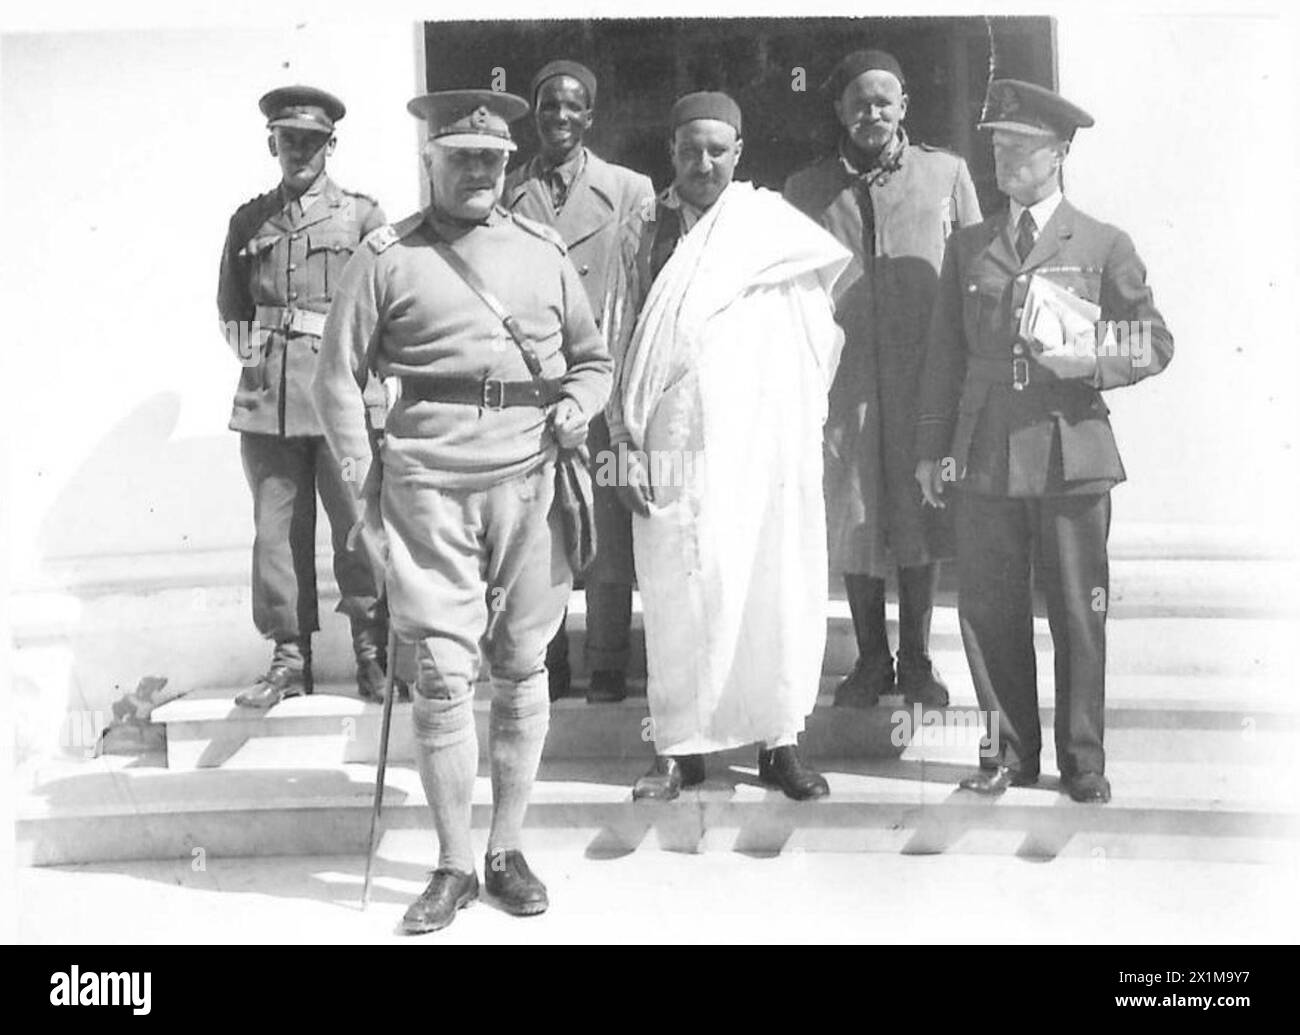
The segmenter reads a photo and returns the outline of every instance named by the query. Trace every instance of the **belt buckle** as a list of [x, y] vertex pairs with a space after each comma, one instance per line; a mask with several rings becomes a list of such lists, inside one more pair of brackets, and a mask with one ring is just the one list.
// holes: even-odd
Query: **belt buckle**
[[[504, 394], [505, 382], [499, 379], [485, 378], [482, 384], [482, 405], [485, 409], [500, 410], [505, 409], [505, 399]], [[491, 398], [493, 385], [495, 385], [497, 401], [494, 403]]]
[[1018, 391], [1023, 390], [1029, 383], [1029, 364], [1027, 359], [1023, 358], [1015, 358], [1012, 362], [1012, 389]]

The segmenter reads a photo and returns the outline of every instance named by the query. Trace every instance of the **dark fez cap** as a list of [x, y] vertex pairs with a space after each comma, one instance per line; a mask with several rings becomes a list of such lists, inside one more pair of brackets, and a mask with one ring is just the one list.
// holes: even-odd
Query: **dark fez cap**
[[594, 108], [596, 95], [596, 78], [593, 72], [582, 64], [575, 61], [562, 59], [547, 63], [534, 76], [531, 83], [529, 97], [535, 105], [538, 91], [545, 81], [556, 76], [565, 76], [573, 78], [582, 84], [586, 92], [589, 106]]
[[736, 129], [737, 138], [741, 136], [742, 126], [741, 111], [737, 103], [729, 96], [720, 92], [702, 91], [684, 95], [676, 101], [672, 108], [670, 130], [674, 130], [680, 125], [698, 119], [710, 119], [728, 123]]
[[900, 64], [894, 56], [886, 51], [875, 49], [862, 49], [846, 55], [835, 67], [822, 85], [822, 90], [834, 100], [838, 100], [846, 87], [858, 77], [866, 72], [876, 70], [889, 72], [897, 78], [901, 86], [906, 87], [906, 81]]
[[417, 97], [408, 102], [407, 111], [428, 123], [430, 139], [444, 146], [474, 149], [495, 149], [509, 152], [516, 150], [508, 124], [527, 113], [529, 106], [524, 99], [512, 94], [488, 90], [465, 89], [434, 92]]
[[1012, 79], [996, 79], [989, 83], [984, 107], [978, 129], [1001, 129], [1036, 135], [1055, 135], [1064, 140], [1071, 140], [1077, 128], [1086, 128], [1094, 125], [1094, 119], [1088, 113], [1051, 90], [1031, 83]]
[[326, 91], [308, 86], [297, 85], [278, 88], [267, 93], [259, 100], [259, 108], [268, 120], [268, 129], [280, 126], [333, 134], [336, 122], [344, 117], [346, 109], [342, 101]]

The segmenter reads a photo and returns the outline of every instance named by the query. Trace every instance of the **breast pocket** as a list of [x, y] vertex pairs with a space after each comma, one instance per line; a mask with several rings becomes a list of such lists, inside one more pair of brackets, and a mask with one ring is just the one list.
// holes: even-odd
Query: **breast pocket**
[[318, 291], [328, 302], [341, 279], [342, 274], [356, 247], [356, 238], [351, 234], [336, 228], [308, 230], [307, 261], [313, 284], [313, 292]]
[[963, 294], [963, 318], [968, 347], [976, 351], [981, 351], [981, 343], [996, 339], [1004, 288], [1004, 283], [970, 279], [965, 284]]
[[1101, 267], [1081, 266], [1046, 268], [1038, 272], [1070, 293], [1093, 303], [1100, 303]]

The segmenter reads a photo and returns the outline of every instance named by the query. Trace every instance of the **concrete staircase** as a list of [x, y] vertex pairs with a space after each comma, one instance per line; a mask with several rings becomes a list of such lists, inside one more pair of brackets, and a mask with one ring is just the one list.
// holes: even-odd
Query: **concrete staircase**
[[[631, 803], [628, 787], [650, 759], [644, 696], [615, 705], [588, 705], [580, 697], [557, 702], [529, 821], [531, 843], [602, 856], [656, 848], [677, 851], [729, 850], [765, 855], [788, 850], [1267, 862], [1293, 857], [1300, 840], [1300, 810], [1296, 805], [1300, 712], [1291, 676], [1296, 624], [1291, 601], [1293, 566], [1256, 558], [1156, 559], [1132, 556], [1113, 563], [1107, 746], [1115, 800], [1105, 808], [1079, 806], [1057, 791], [1052, 745], [1051, 655], [1045, 620], [1037, 621], [1045, 749], [1043, 783], [988, 802], [955, 787], [977, 758], [976, 735], [955, 721], [975, 706], [950, 593], [935, 612], [934, 657], [953, 690], [953, 708], [923, 715], [888, 697], [870, 713], [832, 709], [828, 694], [856, 656], [846, 604], [832, 600], [821, 698], [803, 737], [804, 751], [827, 775], [833, 794], [820, 802], [797, 804], [758, 784], [752, 749], [711, 758], [709, 782], [669, 804]], [[345, 683], [346, 665], [332, 663], [315, 695], [285, 702], [265, 715], [234, 707], [232, 686], [199, 690], [154, 712], [166, 731], [166, 750], [126, 757], [45, 759], [27, 766], [16, 811], [19, 859], [35, 865], [143, 858], [363, 852], [375, 772], [380, 709], [357, 699]], [[411, 762], [409, 705], [396, 706], [383, 823], [390, 832], [430, 827], [424, 796]], [[581, 595], [575, 593], [568, 623], [577, 685], [584, 683], [581, 646], [585, 617]], [[481, 831], [488, 827], [491, 795], [484, 768], [476, 789], [472, 820]], [[485, 744], [487, 697], [475, 701], [481, 742]], [[634, 676], [644, 672], [642, 651], [634, 649]]]

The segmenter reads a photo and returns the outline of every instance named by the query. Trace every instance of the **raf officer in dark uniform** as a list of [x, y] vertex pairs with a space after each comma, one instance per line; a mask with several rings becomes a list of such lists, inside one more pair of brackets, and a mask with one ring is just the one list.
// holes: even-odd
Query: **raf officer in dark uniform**
[[[925, 341], [945, 243], [953, 230], [980, 222], [979, 204], [965, 160], [949, 152], [909, 141], [904, 125], [908, 101], [902, 67], [889, 52], [863, 49], [843, 58], [824, 85], [844, 132], [835, 153], [792, 176], [785, 186], [785, 198], [834, 235], [854, 256], [835, 286], [836, 316], [845, 333], [845, 345], [829, 398], [825, 440], [825, 479], [830, 556], [833, 569], [842, 572], [859, 652], [854, 670], [836, 689], [835, 704], [869, 708], [897, 686], [908, 702], [943, 707], [949, 695], [929, 656], [929, 630], [940, 559], [952, 555], [952, 530], [943, 513], [925, 507], [914, 480], [913, 432]], [[897, 673], [885, 629], [885, 578], [891, 567], [898, 573], [899, 620]]]
[[[553, 510], [558, 450], [580, 446], [610, 393], [613, 366], [577, 272], [555, 231], [500, 207], [507, 154], [514, 149], [508, 123], [529, 110], [523, 98], [489, 91], [461, 90], [416, 97], [407, 108], [430, 126], [424, 158], [431, 186], [431, 207], [370, 235], [346, 270], [330, 311], [314, 395], [332, 449], [341, 464], [353, 462], [367, 474], [361, 485], [369, 522], [382, 521], [388, 553], [385, 577], [394, 629], [402, 643], [414, 644], [418, 670], [412, 713], [417, 760], [439, 841], [439, 864], [426, 890], [407, 911], [402, 929], [413, 934], [443, 928], [480, 893], [471, 834], [471, 799], [479, 761], [473, 697], [482, 647], [494, 688], [488, 734], [494, 813], [484, 862], [487, 891], [514, 915], [538, 914], [548, 907], [546, 887], [529, 869], [521, 848], [522, 827], [550, 719], [545, 650], [560, 625], [572, 584], [560, 510]], [[396, 379], [399, 389], [377, 458], [368, 435], [361, 389], [371, 372]]]
[[[597, 324], [601, 326], [614, 264], [619, 258], [619, 227], [654, 196], [653, 185], [647, 176], [605, 161], [583, 144], [593, 119], [598, 84], [591, 70], [576, 61], [556, 60], [542, 67], [530, 85], [541, 151], [531, 161], [514, 169], [506, 178], [503, 205], [514, 212], [553, 227], [562, 238], [585, 287]], [[598, 556], [584, 577], [587, 614], [585, 653], [590, 678], [587, 694], [588, 702], [617, 701], [625, 697], [632, 608], [633, 565], [630, 514], [619, 502], [614, 488], [598, 481], [593, 486]], [[553, 699], [565, 695], [569, 686], [568, 640], [563, 625], [548, 650], [547, 664]], [[610, 448], [608, 427], [602, 413], [591, 420], [588, 445], [593, 459]]]
[[996, 723], [997, 754], [961, 786], [987, 795], [1038, 781], [1040, 745], [1030, 572], [1046, 597], [1055, 661], [1057, 763], [1064, 789], [1075, 801], [1103, 803], [1110, 799], [1103, 744], [1110, 489], [1126, 478], [1101, 394], [1161, 372], [1172, 358], [1173, 342], [1146, 282], [1145, 268], [1127, 233], [1078, 211], [1061, 193], [1061, 169], [1076, 129], [1094, 124], [1089, 114], [1047, 89], [1012, 79], [991, 82], [980, 128], [991, 130], [998, 185], [1010, 198], [1010, 210], [954, 235], [947, 248], [928, 344], [916, 432], [916, 477], [929, 504], [944, 506], [944, 485], [955, 482], [960, 624], [980, 705]]
[[[312, 691], [311, 634], [319, 628], [315, 566], [316, 496], [319, 492], [331, 525], [335, 573], [341, 596], [339, 608], [351, 621], [360, 694], [376, 701], [382, 695], [387, 634], [379, 588], [362, 545], [347, 538], [359, 515], [347, 469], [332, 462], [310, 396], [326, 313], [344, 268], [363, 236], [386, 222], [378, 203], [368, 196], [340, 188], [324, 171], [335, 144], [335, 124], [346, 114], [343, 102], [323, 90], [295, 85], [268, 92], [258, 103], [268, 121], [270, 154], [281, 164], [282, 180], [276, 188], [242, 205], [231, 219], [220, 266], [218, 308], [228, 338], [243, 363], [229, 427], [241, 433], [242, 459], [254, 502], [255, 536], [252, 571], [253, 618], [258, 631], [276, 643], [268, 672], [235, 699], [241, 705], [266, 708], [286, 697]], [[379, 380], [371, 380], [366, 394], [372, 434], [384, 426], [384, 390]]]

